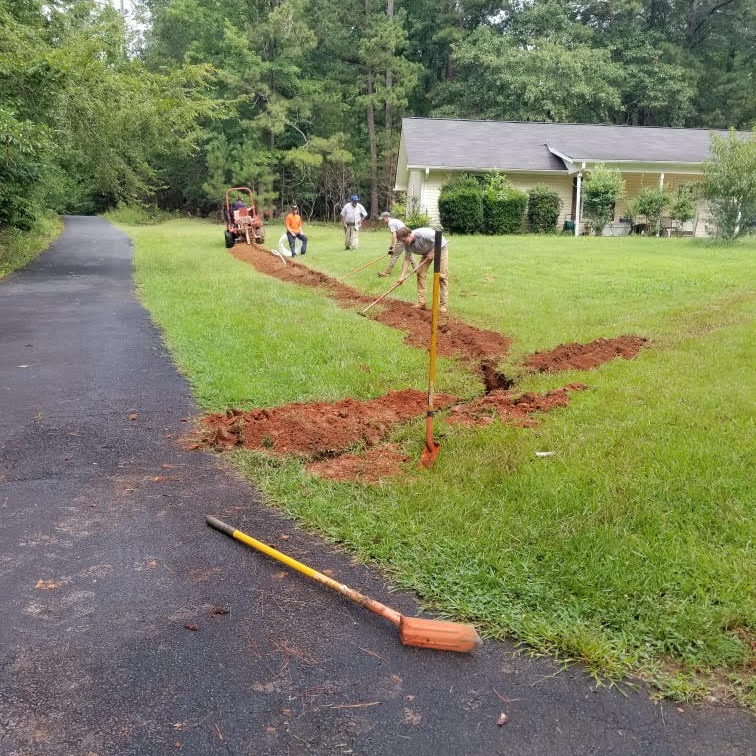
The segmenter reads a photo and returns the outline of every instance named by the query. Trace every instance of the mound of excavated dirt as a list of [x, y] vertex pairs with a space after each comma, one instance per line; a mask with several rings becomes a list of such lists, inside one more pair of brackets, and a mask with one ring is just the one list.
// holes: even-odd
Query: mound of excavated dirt
[[529, 392], [516, 397], [504, 390], [495, 390], [469, 404], [455, 406], [448, 417], [450, 423], [472, 426], [481, 426], [491, 424], [496, 417], [521, 427], [529, 427], [537, 425], [537, 421], [529, 416], [536, 412], [546, 412], [555, 407], [563, 407], [569, 404], [568, 392], [587, 389], [586, 384], [574, 383], [561, 388], [549, 391], [545, 394], [540, 395]]
[[387, 444], [369, 450], [362, 456], [351, 454], [346, 454], [330, 459], [326, 459], [309, 463], [306, 469], [311, 473], [319, 477], [339, 481], [355, 481], [365, 483], [378, 484], [382, 479], [396, 475], [400, 470], [401, 464], [407, 462], [409, 458], [400, 451], [396, 444]]
[[[400, 391], [393, 391], [382, 397], [367, 401], [360, 401], [350, 398], [333, 403], [318, 402], [309, 404], [297, 403], [270, 409], [231, 410], [202, 417], [197, 445], [222, 449], [237, 446], [253, 449], [261, 449], [278, 454], [295, 454], [312, 456], [336, 453], [359, 441], [370, 447], [382, 441], [393, 425], [422, 414], [426, 408], [427, 394], [418, 390], [408, 389]], [[447, 394], [437, 394], [434, 398], [434, 406], [445, 407], [455, 402], [455, 397]]]
[[592, 369], [617, 357], [632, 359], [647, 341], [646, 338], [629, 335], [624, 335], [619, 337], [609, 339], [601, 338], [587, 344], [572, 343], [560, 345], [547, 352], [537, 352], [529, 356], [524, 360], [526, 365], [541, 372], [555, 372], [572, 369], [581, 370]]
[[[322, 273], [290, 260], [284, 265], [280, 258], [258, 246], [237, 245], [231, 250], [236, 258], [251, 264], [260, 272], [285, 281], [318, 288], [345, 308], [364, 308], [375, 299]], [[458, 320], [444, 317], [439, 325], [437, 348], [439, 355], [450, 357], [460, 356], [467, 359], [497, 361], [506, 354], [512, 340], [496, 332], [478, 329]], [[413, 346], [427, 349], [429, 341], [431, 312], [426, 310], [417, 310], [408, 303], [393, 299], [387, 299], [368, 312], [370, 317], [388, 326], [408, 332], [406, 342]], [[414, 286], [413, 280], [408, 280], [407, 285]]]

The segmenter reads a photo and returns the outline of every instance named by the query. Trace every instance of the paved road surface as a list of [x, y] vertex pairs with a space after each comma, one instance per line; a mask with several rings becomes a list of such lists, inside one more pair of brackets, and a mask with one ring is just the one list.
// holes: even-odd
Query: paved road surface
[[[653, 704], [645, 694], [598, 688], [577, 667], [560, 674], [552, 662], [515, 656], [510, 645], [489, 642], [475, 658], [400, 647], [392, 627], [206, 527], [203, 515], [211, 512], [274, 543], [287, 533], [286, 550], [317, 566], [330, 566], [358, 589], [387, 600], [387, 586], [378, 573], [361, 567], [260, 504], [259, 495], [210, 454], [184, 451], [175, 442], [187, 426], [182, 419], [197, 412], [186, 383], [173, 366], [148, 315], [133, 296], [130, 242], [101, 218], [70, 217], [62, 237], [31, 266], [0, 283], [0, 756], [164, 756], [171, 753], [277, 756], [292, 754], [383, 756], [642, 754], [750, 754], [755, 733], [751, 716], [741, 710]], [[399, 594], [390, 598], [403, 611], [416, 613], [412, 596]], [[213, 616], [215, 605], [231, 610]], [[509, 722], [497, 727], [502, 710]]]

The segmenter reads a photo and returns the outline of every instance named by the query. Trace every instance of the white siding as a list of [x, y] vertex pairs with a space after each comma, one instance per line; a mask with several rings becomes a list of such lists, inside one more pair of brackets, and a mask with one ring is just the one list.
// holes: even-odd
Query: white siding
[[[539, 185], [545, 186], [556, 192], [562, 201], [562, 208], [557, 223], [557, 230], [563, 229], [565, 220], [572, 219], [572, 209], [573, 175], [566, 175], [534, 173], [523, 174], [507, 174], [516, 188], [526, 192], [534, 186]], [[523, 223], [523, 230], [528, 231], [527, 217]]]

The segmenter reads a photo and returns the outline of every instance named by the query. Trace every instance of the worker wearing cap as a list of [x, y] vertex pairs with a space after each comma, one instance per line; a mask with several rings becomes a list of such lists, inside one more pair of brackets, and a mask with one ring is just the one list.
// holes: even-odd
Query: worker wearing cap
[[406, 258], [411, 264], [414, 271], [417, 267], [411, 252], [405, 249], [403, 243], [397, 240], [397, 231], [407, 226], [400, 220], [392, 217], [388, 211], [384, 211], [380, 216], [381, 220], [386, 223], [391, 234], [391, 241], [388, 254], [392, 256], [385, 271], [378, 272], [378, 277], [385, 277], [390, 275], [400, 255], [404, 252]]
[[[433, 264], [435, 241], [435, 229], [428, 227], [424, 227], [412, 230], [405, 226], [396, 232], [397, 240], [403, 243], [405, 249], [422, 257], [417, 273], [417, 302], [413, 307], [420, 309], [426, 309], [426, 275], [428, 270]], [[448, 298], [448, 241], [442, 236], [441, 243], [440, 276], [440, 292], [439, 311], [444, 314], [447, 310]], [[403, 262], [400, 280], [404, 280], [407, 267], [406, 256]]]
[[305, 255], [307, 247], [307, 237], [302, 234], [302, 220], [296, 204], [291, 206], [291, 211], [285, 218], [286, 233], [292, 256], [296, 256], [296, 251], [295, 244], [297, 238], [302, 242], [300, 255]]
[[358, 234], [362, 221], [368, 214], [364, 207], [360, 204], [358, 195], [353, 195], [349, 203], [345, 204], [341, 211], [342, 224], [345, 230], [345, 249], [358, 249]]

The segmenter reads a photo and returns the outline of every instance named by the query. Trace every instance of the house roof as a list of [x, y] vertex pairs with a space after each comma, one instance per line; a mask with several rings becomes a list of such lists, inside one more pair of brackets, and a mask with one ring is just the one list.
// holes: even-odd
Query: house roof
[[450, 119], [404, 118], [402, 135], [406, 149], [407, 165], [468, 170], [508, 170], [563, 171], [568, 169], [562, 157], [570, 162], [619, 161], [633, 162], [700, 163], [708, 158], [710, 146], [710, 131], [700, 129], [658, 128], [606, 125], [456, 120]]

